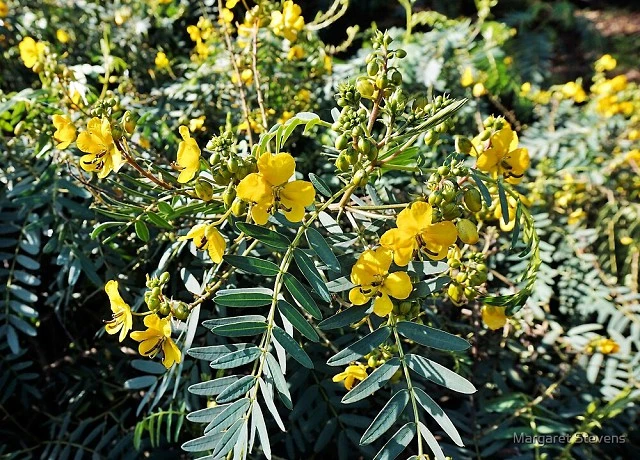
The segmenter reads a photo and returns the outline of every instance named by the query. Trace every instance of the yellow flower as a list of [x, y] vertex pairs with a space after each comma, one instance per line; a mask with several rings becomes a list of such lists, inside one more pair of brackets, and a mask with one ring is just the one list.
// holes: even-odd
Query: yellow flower
[[599, 352], [603, 354], [614, 354], [620, 352], [620, 345], [612, 339], [602, 338], [595, 343]]
[[348, 390], [351, 390], [356, 382], [364, 380], [367, 376], [366, 366], [360, 363], [355, 364], [357, 365], [352, 365], [348, 366], [344, 372], [338, 374], [333, 377], [333, 382], [337, 382], [344, 381], [345, 388]]
[[296, 96], [297, 99], [304, 102], [310, 102], [311, 96], [311, 92], [307, 89], [302, 89], [300, 90], [299, 90]]
[[226, 7], [226, 8], [230, 9], [234, 8], [237, 4], [239, 0], [227, 0], [225, 5]]
[[[486, 147], [478, 154], [477, 167], [481, 170], [493, 174], [494, 176], [503, 175], [508, 183], [516, 184], [520, 182], [529, 164], [530, 160], [527, 148], [517, 148], [518, 144], [518, 136], [507, 123], [503, 128], [494, 133], [490, 138]], [[479, 138], [475, 138], [473, 143], [479, 145]]]
[[232, 74], [232, 82], [237, 85], [241, 80], [244, 85], [250, 85], [253, 81], [253, 71], [250, 69], [245, 69], [241, 71], [240, 76], [240, 81], [238, 78], [237, 74], [235, 73]]
[[197, 42], [201, 41], [201, 37], [200, 30], [197, 26], [193, 25], [191, 25], [187, 27], [187, 31], [192, 41]]
[[160, 51], [156, 53], [155, 61], [155, 65], [158, 69], [162, 69], [170, 67], [169, 66], [169, 61], [165, 53], [161, 51]]
[[145, 331], [136, 331], [131, 333], [131, 338], [139, 342], [139, 353], [143, 356], [155, 357], [162, 349], [163, 355], [162, 364], [168, 369], [175, 363], [181, 363], [181, 352], [171, 338], [171, 330], [170, 317], [161, 318], [155, 314], [151, 314], [144, 318], [144, 324], [149, 328]]
[[252, 203], [251, 216], [257, 224], [263, 225], [267, 222], [269, 214], [280, 207], [288, 221], [298, 222], [303, 219], [306, 206], [311, 205], [315, 199], [315, 190], [310, 182], [300, 180], [288, 181], [295, 174], [295, 160], [289, 153], [281, 153], [274, 155], [270, 153], [264, 153], [258, 160], [257, 164], [259, 172], [250, 174], [241, 181], [237, 188], [237, 195], [240, 199]]
[[202, 129], [204, 125], [204, 121], [206, 120], [206, 115], [205, 117], [204, 115], [197, 118], [189, 120], [189, 129], [191, 132], [195, 132]]
[[602, 72], [609, 71], [615, 69], [617, 62], [615, 58], [608, 54], [604, 54], [600, 59], [598, 59], [595, 63], [594, 67], [597, 72]]
[[71, 39], [70, 35], [63, 29], [58, 29], [56, 32], [56, 37], [59, 42], [63, 44], [64, 44], [68, 43]]
[[120, 332], [119, 337], [119, 341], [122, 342], [126, 337], [132, 326], [132, 313], [129, 305], [124, 302], [118, 290], [118, 282], [115, 280], [110, 280], [105, 286], [105, 291], [109, 298], [113, 315], [113, 319], [107, 322], [105, 328], [107, 333], [112, 335]]
[[581, 208], [579, 208], [569, 214], [567, 222], [569, 225], [573, 225], [578, 223], [582, 221], [586, 216], [586, 212]]
[[283, 124], [294, 116], [294, 112], [290, 111], [284, 111], [281, 116], [281, 117], [278, 118], [277, 122], [281, 124]]
[[284, 37], [291, 42], [294, 42], [297, 38], [298, 32], [304, 28], [304, 19], [301, 15], [301, 7], [290, 0], [286, 0], [283, 5], [283, 12], [275, 11], [271, 13], [271, 22], [270, 26], [275, 35]]
[[467, 87], [472, 85], [474, 83], [474, 79], [472, 70], [470, 67], [466, 67], [463, 72], [460, 82], [463, 87]]
[[195, 140], [191, 137], [187, 126], [180, 126], [179, 131], [183, 141], [179, 142], [177, 157], [177, 163], [182, 169], [178, 178], [178, 183], [185, 183], [190, 181], [196, 174], [199, 170], [200, 164], [200, 157], [201, 151]]
[[89, 172], [98, 172], [98, 178], [105, 178], [112, 170], [117, 172], [123, 164], [121, 153], [115, 146], [112, 135], [109, 121], [106, 117], [101, 119], [94, 117], [88, 123], [87, 130], [80, 133], [77, 139], [76, 144], [79, 149], [88, 154], [81, 157], [80, 162], [82, 169]]
[[584, 102], [587, 98], [586, 94], [581, 85], [576, 82], [567, 82], [562, 86], [561, 91], [562, 95], [566, 98], [570, 98], [575, 100], [575, 102], [580, 103]]
[[178, 241], [193, 240], [196, 247], [200, 250], [207, 250], [213, 262], [219, 264], [222, 260], [226, 246], [226, 242], [214, 225], [208, 224], [197, 224], [187, 234], [178, 238]]
[[288, 52], [287, 57], [288, 60], [298, 60], [303, 58], [305, 54], [304, 50], [301, 46], [297, 45], [296, 45], [292, 47], [291, 47]]
[[389, 296], [399, 299], [406, 299], [412, 291], [411, 281], [407, 273], [403, 272], [388, 273], [392, 262], [392, 253], [388, 248], [380, 247], [374, 251], [370, 249], [363, 252], [352, 268], [351, 275], [351, 282], [357, 286], [349, 291], [349, 300], [355, 305], [365, 305], [371, 298], [375, 298], [373, 308], [374, 313], [381, 317], [387, 316], [393, 310], [393, 304]]
[[405, 209], [399, 213], [396, 222], [397, 228], [389, 230], [382, 235], [380, 242], [382, 246], [392, 250], [395, 263], [400, 266], [405, 266], [412, 260], [415, 249], [424, 251], [428, 257], [434, 260], [441, 260], [446, 256], [448, 249], [457, 240], [457, 228], [451, 221], [432, 223], [433, 209], [429, 203], [421, 202], [416, 202], [409, 208]]
[[487, 94], [487, 91], [483, 83], [478, 82], [480, 83], [475, 83], [472, 89], [472, 93], [474, 97], [480, 97]]
[[229, 9], [227, 8], [223, 8], [220, 12], [219, 23], [224, 24], [222, 23], [230, 24], [232, 23], [234, 16], [233, 12]]
[[69, 117], [56, 114], [52, 118], [53, 124], [56, 130], [53, 136], [56, 141], [59, 142], [56, 147], [61, 150], [66, 149], [70, 143], [74, 141], [76, 137], [76, 129]]
[[4, 1], [0, 0], [0, 18], [8, 17], [9, 9], [8, 7]]
[[488, 305], [484, 305], [482, 308], [482, 319], [485, 324], [489, 329], [494, 330], [502, 328], [506, 324], [507, 320], [505, 313], [505, 307], [492, 306]]
[[630, 141], [640, 140], [640, 129], [631, 129], [628, 134], [627, 137]]
[[532, 88], [532, 86], [530, 82], [525, 82], [521, 85], [520, 94], [522, 95], [526, 95], [530, 93]]
[[43, 55], [46, 47], [45, 43], [41, 42], [36, 42], [33, 38], [29, 37], [25, 37], [18, 45], [21, 58], [23, 61], [25, 66], [31, 69], [33, 69], [36, 65]]

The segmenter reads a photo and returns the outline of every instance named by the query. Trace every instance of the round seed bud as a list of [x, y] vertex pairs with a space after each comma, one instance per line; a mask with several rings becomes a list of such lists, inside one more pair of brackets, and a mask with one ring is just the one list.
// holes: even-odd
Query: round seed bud
[[478, 293], [477, 292], [476, 290], [470, 287], [465, 287], [464, 290], [464, 294], [467, 299], [472, 300], [476, 297]]
[[367, 139], [363, 137], [360, 137], [357, 143], [358, 150], [362, 153], [366, 155], [368, 155], [371, 148], [371, 142]]
[[227, 188], [226, 188], [223, 194], [223, 200], [225, 207], [225, 208], [229, 209], [233, 204], [236, 197], [236, 192], [235, 188], [229, 187]]
[[206, 181], [202, 181], [198, 180], [195, 185], [196, 195], [202, 200], [207, 202], [211, 200], [213, 196], [213, 188], [210, 183]]
[[368, 176], [365, 170], [359, 169], [354, 175], [352, 181], [353, 184], [357, 186], [365, 185], [368, 181]]
[[458, 232], [459, 237], [461, 241], [467, 244], [474, 244], [478, 242], [479, 238], [476, 226], [474, 223], [467, 219], [460, 219], [456, 225]]
[[346, 149], [349, 144], [349, 137], [345, 134], [340, 134], [342, 135], [338, 136], [335, 142], [335, 148], [340, 151]]
[[371, 146], [369, 151], [367, 154], [367, 156], [368, 160], [373, 161], [377, 158], [378, 152], [378, 148], [375, 142], [370, 142]]
[[169, 272], [163, 272], [160, 277], [159, 280], [161, 284], [165, 284], [169, 281], [170, 277], [170, 276]]
[[227, 162], [227, 169], [233, 174], [237, 172], [238, 171], [239, 163], [237, 157], [233, 156], [232, 155]]
[[349, 161], [345, 153], [343, 152], [338, 156], [336, 160], [335, 165], [338, 170], [342, 172], [346, 172], [349, 168]]
[[412, 307], [412, 303], [409, 301], [404, 301], [400, 303], [400, 313], [404, 315], [406, 315], [410, 312]]
[[126, 111], [123, 116], [122, 119], [121, 123], [124, 130], [127, 134], [131, 135], [134, 131], [136, 126], [136, 122], [133, 117], [130, 111]]
[[355, 149], [351, 148], [350, 147], [347, 151], [346, 149], [345, 157], [349, 165], [355, 165], [358, 161], [358, 153]]
[[441, 206], [442, 215], [445, 220], [452, 220], [460, 216], [461, 212], [459, 206], [454, 203], [448, 202]]
[[184, 302], [179, 302], [177, 306], [175, 307], [174, 312], [174, 316], [179, 320], [183, 321], [187, 319], [189, 315], [189, 310], [187, 306]]
[[458, 153], [465, 154], [469, 154], [473, 149], [473, 145], [469, 139], [463, 136], [458, 136], [455, 140], [455, 149]]
[[402, 74], [397, 70], [393, 70], [390, 75], [390, 79], [393, 84], [397, 86], [401, 85], [402, 83]]
[[149, 310], [153, 311], [154, 310], [158, 309], [158, 308], [160, 305], [160, 301], [158, 297], [150, 296], [148, 299], [147, 303]]
[[158, 298], [161, 293], [161, 291], [160, 287], [154, 287], [151, 292], [151, 297], [153, 297]]
[[385, 89], [389, 84], [389, 80], [387, 76], [385, 75], [381, 75], [376, 78], [376, 86], [380, 89]]
[[467, 273], [465, 272], [459, 272], [456, 276], [456, 281], [460, 283], [464, 283], [467, 279]]
[[379, 70], [379, 66], [376, 60], [373, 60], [368, 63], [367, 68], [367, 74], [372, 77], [376, 75], [377, 74]]
[[171, 314], [171, 308], [168, 302], [162, 302], [159, 307], [158, 312], [161, 316], [165, 316], [165, 317]]
[[231, 207], [232, 214], [237, 217], [238, 217], [245, 214], [247, 210], [247, 204], [243, 201], [239, 199], [235, 199]]
[[472, 212], [479, 212], [482, 208], [482, 198], [480, 193], [478, 189], [473, 187], [474, 188], [469, 188], [465, 190], [463, 197], [464, 203], [467, 208]]
[[367, 363], [368, 367], [373, 368], [375, 368], [377, 363], [377, 359], [375, 357], [371, 356], [368, 359]]
[[406, 57], [407, 53], [404, 49], [398, 49], [395, 51], [396, 57], [397, 57], [401, 59]]
[[215, 152], [210, 156], [209, 161], [212, 166], [215, 166], [219, 164], [221, 159], [221, 156], [219, 152]]
[[373, 97], [375, 90], [374, 86], [369, 79], [359, 79], [356, 83], [356, 88], [358, 92], [363, 97], [369, 99]]

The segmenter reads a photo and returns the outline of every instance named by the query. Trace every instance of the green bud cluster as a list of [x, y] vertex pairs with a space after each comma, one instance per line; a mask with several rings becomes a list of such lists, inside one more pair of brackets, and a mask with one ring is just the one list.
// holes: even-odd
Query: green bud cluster
[[242, 157], [237, 154], [234, 147], [236, 139], [232, 132], [228, 131], [224, 131], [218, 136], [214, 136], [207, 144], [205, 149], [211, 153], [209, 161], [212, 171], [213, 180], [215, 184], [222, 186], [229, 186], [241, 180], [249, 174], [257, 171], [257, 166], [255, 158], [251, 156], [246, 157]]
[[187, 319], [189, 315], [189, 307], [183, 301], [175, 301], [164, 296], [163, 291], [170, 278], [169, 272], [163, 272], [160, 277], [154, 277], [150, 278], [147, 274], [147, 280], [146, 285], [148, 289], [144, 295], [144, 299], [150, 311], [154, 312], [161, 317], [172, 316], [179, 320], [183, 321]]
[[398, 303], [394, 303], [393, 310], [394, 316], [400, 321], [404, 320], [422, 324], [422, 319], [419, 317], [422, 311], [419, 300], [405, 300]]
[[479, 138], [481, 141], [485, 141], [489, 139], [493, 133], [502, 129], [506, 126], [507, 122], [501, 117], [495, 117], [492, 115], [483, 120], [483, 124], [484, 130], [480, 133]]
[[397, 354], [397, 345], [383, 345], [381, 346], [371, 351], [371, 352], [364, 356], [368, 367], [374, 369], [384, 364], [396, 354]]
[[476, 298], [480, 292], [478, 288], [486, 282], [487, 278], [488, 269], [485, 263], [484, 255], [480, 252], [471, 252], [462, 256], [459, 249], [455, 248], [450, 250], [447, 257], [447, 261], [449, 266], [449, 275], [452, 281], [447, 289], [447, 293], [452, 302], [457, 305], [462, 303], [466, 300], [472, 300]]
[[354, 85], [348, 82], [345, 82], [338, 85], [337, 89], [337, 93], [335, 97], [338, 106], [343, 107], [353, 107], [357, 109], [359, 106], [361, 95], [360, 94]]

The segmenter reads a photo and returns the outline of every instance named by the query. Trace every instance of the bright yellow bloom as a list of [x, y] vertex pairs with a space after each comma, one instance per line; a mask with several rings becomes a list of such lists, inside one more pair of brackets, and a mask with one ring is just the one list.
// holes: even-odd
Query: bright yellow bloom
[[302, 89], [300, 90], [299, 90], [296, 96], [297, 99], [304, 102], [310, 102], [311, 96], [311, 92], [307, 89]]
[[253, 81], [253, 71], [250, 69], [243, 69], [240, 74], [240, 81], [238, 78], [237, 74], [235, 73], [232, 74], [232, 83], [236, 84], [237, 85], [241, 80], [244, 85], [250, 85]]
[[288, 60], [298, 60], [303, 58], [305, 54], [304, 50], [301, 46], [297, 45], [296, 45], [292, 47], [291, 47], [288, 52], [287, 57]]
[[56, 37], [59, 42], [63, 44], [64, 44], [68, 43], [71, 39], [70, 35], [63, 29], [58, 29], [56, 32]]
[[283, 5], [283, 12], [275, 11], [271, 13], [271, 22], [270, 26], [275, 35], [284, 37], [291, 42], [294, 42], [297, 38], [298, 32], [304, 28], [304, 19], [301, 15], [301, 7], [290, 0], [286, 0]]
[[178, 238], [178, 241], [193, 240], [196, 247], [200, 250], [207, 250], [213, 262], [219, 264], [222, 260], [226, 246], [226, 242], [214, 225], [208, 224], [197, 224], [187, 234]]
[[594, 67], [597, 72], [602, 72], [609, 71], [615, 69], [617, 62], [615, 58], [608, 54], [604, 54], [600, 59], [598, 59], [595, 63]]
[[[529, 154], [527, 148], [518, 148], [518, 136], [507, 123], [504, 127], [493, 134], [484, 148], [478, 155], [477, 166], [480, 170], [493, 174], [494, 176], [503, 175], [508, 183], [515, 184], [520, 182], [530, 162]], [[478, 137], [474, 141], [474, 145], [481, 145]]]
[[76, 139], [76, 129], [68, 116], [55, 114], [52, 118], [53, 124], [56, 130], [53, 136], [58, 143], [57, 148], [61, 150], [65, 149]]
[[180, 126], [179, 131], [183, 141], [179, 142], [177, 157], [177, 163], [182, 169], [178, 178], [178, 183], [185, 183], [190, 181], [196, 174], [199, 170], [200, 164], [200, 159], [201, 151], [195, 140], [191, 137], [187, 126]]
[[581, 85], [576, 82], [568, 82], [563, 85], [561, 89], [562, 95], [566, 98], [572, 98], [576, 103], [581, 103], [587, 100], [587, 96]]
[[252, 203], [251, 215], [255, 223], [263, 225], [267, 222], [269, 214], [277, 209], [281, 209], [288, 220], [292, 222], [298, 222], [303, 219], [306, 206], [311, 205], [315, 199], [315, 190], [310, 182], [300, 180], [288, 181], [295, 174], [295, 160], [289, 153], [281, 153], [274, 155], [270, 153], [264, 153], [258, 160], [257, 164], [259, 172], [250, 174], [241, 181], [237, 188], [237, 195], [240, 199]]
[[526, 95], [530, 93], [532, 88], [532, 86], [530, 82], [525, 82], [521, 85], [520, 94], [522, 95]]
[[226, 8], [230, 9], [234, 8], [237, 4], [239, 0], [227, 0], [225, 5], [226, 7]]
[[0, 18], [8, 17], [9, 9], [8, 7], [4, 1], [0, 0]]
[[224, 24], [222, 23], [231, 24], [234, 18], [234, 14], [231, 10], [227, 8], [223, 8], [220, 12], [219, 23]]
[[467, 87], [472, 85], [474, 82], [474, 78], [472, 70], [470, 67], [466, 67], [463, 72], [460, 82], [463, 87]]
[[505, 307], [493, 306], [487, 305], [482, 306], [482, 319], [485, 324], [489, 329], [494, 330], [502, 328], [506, 324], [507, 320], [505, 313]]
[[204, 125], [204, 121], [206, 120], [206, 116], [203, 115], [197, 118], [189, 120], [189, 129], [191, 132], [195, 132], [200, 130], [202, 129]]
[[132, 326], [132, 313], [129, 305], [124, 302], [118, 290], [118, 282], [115, 280], [110, 280], [105, 286], [105, 291], [109, 298], [113, 315], [113, 319], [107, 322], [105, 328], [107, 333], [112, 335], [120, 332], [119, 337], [119, 341], [122, 342], [126, 337]]
[[114, 143], [111, 131], [111, 127], [108, 119], [103, 117], [102, 120], [94, 116], [88, 123], [87, 130], [80, 133], [77, 139], [76, 144], [79, 149], [88, 154], [81, 157], [80, 164], [83, 170], [90, 172], [98, 172], [98, 178], [105, 178], [112, 170], [117, 172], [123, 164], [121, 153], [116, 147]]
[[290, 111], [284, 111], [281, 116], [281, 117], [278, 118], [277, 122], [281, 124], [283, 124], [290, 119], [295, 115], [294, 112]]
[[160, 51], [156, 53], [155, 61], [155, 65], [158, 69], [162, 69], [170, 67], [169, 66], [169, 61], [165, 53], [161, 51]]
[[596, 343], [597, 348], [600, 353], [605, 354], [614, 354], [620, 352], [620, 345], [612, 339], [604, 338], [600, 338]]
[[365, 305], [370, 299], [375, 298], [373, 308], [374, 313], [381, 317], [387, 316], [393, 310], [393, 304], [389, 296], [399, 299], [406, 299], [413, 289], [410, 278], [406, 272], [400, 272], [388, 273], [392, 262], [392, 253], [388, 248], [380, 247], [374, 251], [370, 249], [363, 252], [352, 268], [351, 275], [351, 282], [357, 286], [349, 291], [349, 300], [355, 305]]
[[344, 372], [338, 374], [333, 377], [333, 382], [337, 382], [344, 381], [345, 388], [348, 390], [351, 390], [356, 382], [364, 380], [367, 376], [366, 366], [360, 363], [355, 364], [357, 365], [352, 365], [348, 366]]
[[43, 56], [46, 46], [44, 42], [36, 42], [33, 38], [29, 37], [25, 37], [18, 45], [21, 58], [23, 61], [25, 66], [31, 69], [33, 69], [41, 58]]
[[477, 98], [487, 94], [487, 91], [483, 83], [480, 82], [473, 85], [472, 92], [473, 96]]
[[191, 25], [187, 27], [187, 31], [189, 35], [191, 40], [195, 42], [201, 41], [201, 37], [200, 30], [196, 25]]
[[428, 257], [434, 260], [440, 260], [446, 257], [448, 249], [457, 240], [457, 228], [451, 221], [432, 223], [433, 209], [429, 203], [421, 202], [416, 202], [410, 208], [406, 208], [398, 214], [396, 222], [397, 228], [389, 230], [383, 234], [380, 243], [384, 247], [392, 250], [395, 263], [400, 266], [406, 266], [413, 257], [414, 251], [419, 250], [425, 252]]
[[175, 363], [181, 363], [181, 352], [171, 338], [171, 328], [170, 317], [161, 318], [155, 314], [151, 314], [144, 317], [144, 324], [149, 328], [145, 331], [136, 331], [131, 333], [131, 338], [139, 342], [139, 352], [142, 356], [155, 357], [162, 349], [163, 355], [162, 364], [168, 369]]

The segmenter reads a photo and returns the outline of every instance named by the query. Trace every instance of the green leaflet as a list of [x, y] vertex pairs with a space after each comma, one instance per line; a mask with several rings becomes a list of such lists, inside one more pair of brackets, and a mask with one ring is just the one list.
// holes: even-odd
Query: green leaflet
[[326, 265], [328, 269], [339, 274], [341, 271], [340, 263], [330, 247], [321, 234], [316, 230], [312, 228], [308, 228], [306, 231], [306, 237], [310, 247], [315, 251], [318, 256]]
[[391, 333], [391, 329], [385, 326], [376, 330], [342, 350], [328, 360], [327, 363], [332, 366], [341, 366], [356, 360], [369, 353], [387, 340]]
[[314, 368], [313, 362], [307, 354], [294, 339], [283, 330], [277, 326], [274, 326], [272, 331], [275, 338], [290, 355], [297, 361], [305, 367], [312, 369]]
[[448, 351], [463, 351], [469, 348], [470, 344], [465, 340], [452, 334], [426, 326], [411, 322], [402, 321], [396, 324], [398, 332], [407, 338], [425, 346]]
[[405, 360], [409, 368], [421, 376], [437, 384], [458, 392], [466, 394], [471, 394], [477, 391], [474, 385], [466, 379], [441, 365], [424, 357], [413, 354], [405, 355]]
[[381, 388], [393, 375], [400, 367], [400, 362], [398, 358], [393, 358], [372, 372], [366, 379], [361, 382], [351, 390], [342, 398], [342, 402], [346, 404], [355, 402], [365, 398]]
[[311, 259], [300, 249], [294, 249], [294, 257], [297, 265], [314, 290], [319, 294], [321, 298], [327, 302], [331, 300], [330, 294], [325, 282]]
[[278, 309], [282, 315], [288, 319], [294, 327], [297, 330], [310, 340], [315, 342], [319, 341], [319, 337], [316, 331], [298, 311], [290, 304], [283, 300], [278, 301]]
[[362, 436], [359, 444], [368, 444], [376, 440], [382, 435], [396, 422], [408, 403], [410, 398], [409, 391], [404, 389], [395, 394], [384, 406]]
[[322, 317], [322, 314], [316, 303], [311, 295], [302, 283], [289, 273], [284, 273], [284, 285], [299, 306], [316, 319], [321, 321]]
[[417, 400], [424, 410], [431, 415], [434, 419], [457, 445], [461, 447], [464, 445], [460, 436], [457, 430], [447, 415], [437, 403], [427, 394], [421, 388], [414, 388], [415, 395]]
[[224, 255], [224, 261], [235, 267], [248, 273], [266, 276], [273, 276], [277, 275], [279, 271], [279, 267], [272, 262], [255, 257], [231, 255]]
[[242, 232], [258, 240], [264, 244], [276, 250], [287, 250], [291, 242], [287, 237], [275, 231], [270, 230], [263, 226], [242, 222], [237, 222], [236, 227]]

